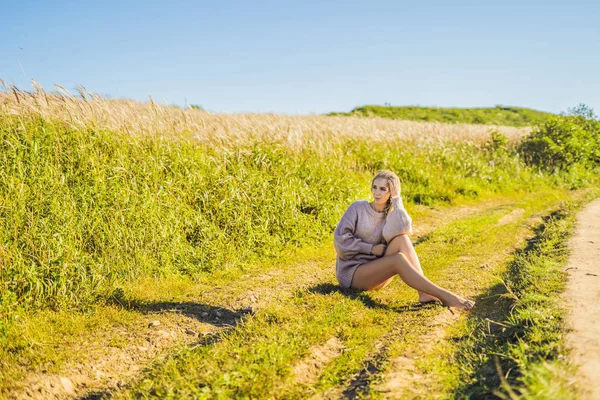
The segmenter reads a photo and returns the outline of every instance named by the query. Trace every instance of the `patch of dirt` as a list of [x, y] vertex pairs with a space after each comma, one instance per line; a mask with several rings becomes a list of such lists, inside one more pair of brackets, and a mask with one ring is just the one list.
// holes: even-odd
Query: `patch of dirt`
[[311, 348], [307, 357], [306, 357], [292, 367], [292, 375], [293, 383], [307, 385], [315, 382], [323, 368], [333, 359], [339, 355], [340, 355], [344, 347], [342, 342], [336, 337], [333, 337], [323, 344], [316, 345]]
[[429, 331], [419, 339], [420, 345], [413, 352], [401, 355], [391, 361], [391, 366], [385, 375], [382, 383], [376, 386], [375, 390], [379, 392], [384, 393], [386, 398], [402, 398], [402, 399], [426, 397], [426, 393], [412, 393], [409, 389], [414, 389], [416, 381], [419, 381], [419, 387], [423, 388], [427, 387], [425, 383], [435, 377], [429, 376], [422, 372], [416, 364], [419, 359], [431, 351], [437, 343], [444, 339], [446, 332], [446, 328], [453, 323], [459, 318], [460, 311], [451, 312], [446, 310], [436, 316], [431, 322]]
[[519, 208], [512, 211], [512, 212], [508, 214], [503, 216], [496, 224], [500, 226], [508, 224], [517, 220], [524, 214], [525, 210], [521, 208]]
[[567, 323], [570, 329], [567, 335], [567, 342], [571, 349], [571, 361], [579, 366], [581, 384], [582, 388], [589, 390], [589, 399], [600, 399], [600, 199], [596, 199], [578, 213], [575, 233], [569, 241], [569, 247], [572, 252], [566, 269], [570, 275], [564, 296], [569, 308]]
[[421, 217], [413, 223], [413, 235], [422, 236], [447, 224], [460, 219], [467, 218], [474, 215], [487, 212], [492, 209], [509, 207], [513, 204], [510, 200], [499, 198], [501, 199], [493, 199], [484, 201], [476, 205], [467, 205], [443, 209], [439, 209], [431, 207], [429, 211], [429, 215]]
[[[178, 345], [186, 345], [201, 344], [237, 321], [223, 320], [221, 324], [203, 322], [201, 316], [195, 317], [164, 309], [162, 313], [146, 315], [139, 321], [140, 327], [137, 331], [128, 331], [124, 329], [112, 329], [78, 344], [69, 349], [73, 354], [74, 363], [63, 367], [60, 375], [49, 374], [43, 370], [33, 373], [10, 394], [8, 398], [23, 399], [69, 399], [78, 397], [89, 398], [100, 398], [102, 394], [106, 394], [125, 385], [136, 377], [148, 366], [168, 349]], [[223, 311], [217, 311], [218, 315], [228, 315]], [[212, 316], [206, 315], [207, 321]]]
[[[325, 393], [311, 397], [316, 399], [331, 398], [357, 399], [366, 397], [372, 390], [384, 394], [386, 398], [410, 398], [408, 393], [403, 393], [403, 388], [410, 387], [414, 389], [415, 385], [423, 383], [428, 377], [418, 374], [419, 369], [417, 363], [420, 358], [426, 356], [438, 342], [444, 339], [446, 328], [458, 319], [460, 315], [459, 311], [452, 312], [448, 310], [444, 310], [428, 322], [428, 331], [419, 338], [418, 348], [409, 351], [389, 361], [389, 345], [404, 336], [406, 332], [403, 328], [392, 330], [375, 345], [376, 351], [366, 363], [357, 376], [343, 389], [339, 387], [330, 389]], [[372, 384], [373, 377], [379, 375], [388, 363], [392, 363], [385, 375], [383, 382], [379, 384]]]

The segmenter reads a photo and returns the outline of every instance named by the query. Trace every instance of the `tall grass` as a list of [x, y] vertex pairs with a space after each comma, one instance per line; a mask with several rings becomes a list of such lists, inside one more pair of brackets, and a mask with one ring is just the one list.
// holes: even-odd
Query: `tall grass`
[[[225, 268], [239, 268], [281, 255], [287, 248], [310, 246], [330, 236], [343, 210], [351, 201], [368, 196], [368, 181], [375, 171], [385, 167], [397, 171], [404, 184], [403, 195], [408, 203], [432, 204], [508, 190], [530, 190], [552, 182], [547, 176], [529, 169], [516, 156], [490, 146], [487, 131], [469, 126], [410, 123], [330, 117], [296, 117], [265, 115], [213, 115], [203, 111], [104, 99], [80, 90], [80, 100], [63, 94], [48, 94], [38, 87], [33, 94], [14, 89], [0, 95], [0, 150], [0, 311], [5, 319], [17, 303], [27, 307], [82, 307], [108, 299], [121, 282], [147, 275], [187, 274], [194, 277]], [[503, 129], [505, 135], [520, 138], [527, 130]]]
[[[35, 83], [36, 91], [28, 92], [13, 86], [5, 86], [5, 93], [0, 92], [0, 109], [3, 114], [19, 116], [23, 118], [40, 117], [46, 120], [53, 120], [78, 129], [87, 127], [144, 136], [182, 137], [220, 147], [232, 148], [257, 143], [280, 144], [292, 151], [300, 151], [307, 147], [318, 148], [327, 153], [331, 144], [339, 144], [351, 138], [360, 138], [380, 142], [397, 139], [431, 143], [455, 141], [471, 141], [479, 144], [487, 139], [489, 127], [477, 125], [460, 124], [452, 125], [437, 123], [375, 119], [316, 116], [295, 116], [264, 114], [215, 114], [193, 108], [187, 109], [157, 104], [151, 99], [148, 103], [106, 99], [78, 87], [78, 95], [74, 96], [58, 85], [54, 93], [48, 93]], [[517, 140], [530, 132], [530, 128], [498, 127], [500, 132], [512, 140]]]

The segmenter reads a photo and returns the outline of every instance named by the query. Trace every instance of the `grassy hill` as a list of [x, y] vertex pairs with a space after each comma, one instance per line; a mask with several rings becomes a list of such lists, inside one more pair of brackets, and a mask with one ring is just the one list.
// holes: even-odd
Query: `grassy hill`
[[520, 107], [501, 106], [482, 108], [446, 108], [411, 106], [382, 106], [369, 105], [358, 107], [347, 113], [332, 113], [328, 115], [364, 116], [365, 117], [379, 117], [404, 120], [423, 121], [432, 121], [450, 123], [462, 123], [496, 125], [513, 126], [522, 127], [544, 122], [554, 114]]

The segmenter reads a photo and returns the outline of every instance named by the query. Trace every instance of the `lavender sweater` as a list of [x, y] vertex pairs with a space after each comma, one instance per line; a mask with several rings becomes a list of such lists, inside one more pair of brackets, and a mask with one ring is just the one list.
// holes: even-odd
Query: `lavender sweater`
[[334, 233], [334, 244], [337, 255], [336, 274], [338, 281], [343, 288], [350, 288], [355, 270], [361, 265], [374, 260], [378, 257], [370, 253], [373, 245], [383, 243], [389, 243], [395, 236], [405, 233], [412, 233], [412, 220], [404, 208], [401, 197], [392, 199], [393, 209], [387, 216], [383, 213], [379, 213], [372, 209], [367, 200], [357, 201], [351, 204], [342, 217]]

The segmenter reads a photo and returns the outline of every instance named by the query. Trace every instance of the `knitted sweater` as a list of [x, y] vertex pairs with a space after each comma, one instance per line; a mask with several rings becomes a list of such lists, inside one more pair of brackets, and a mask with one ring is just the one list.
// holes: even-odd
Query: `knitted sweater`
[[368, 201], [357, 201], [351, 204], [342, 217], [334, 233], [334, 246], [337, 254], [336, 269], [336, 276], [342, 288], [350, 288], [355, 270], [361, 265], [374, 260], [378, 257], [370, 253], [374, 244], [388, 243], [397, 235], [405, 233], [412, 233], [412, 221], [403, 206], [402, 198], [392, 198], [393, 209], [387, 216], [383, 213], [379, 213], [372, 209]]

